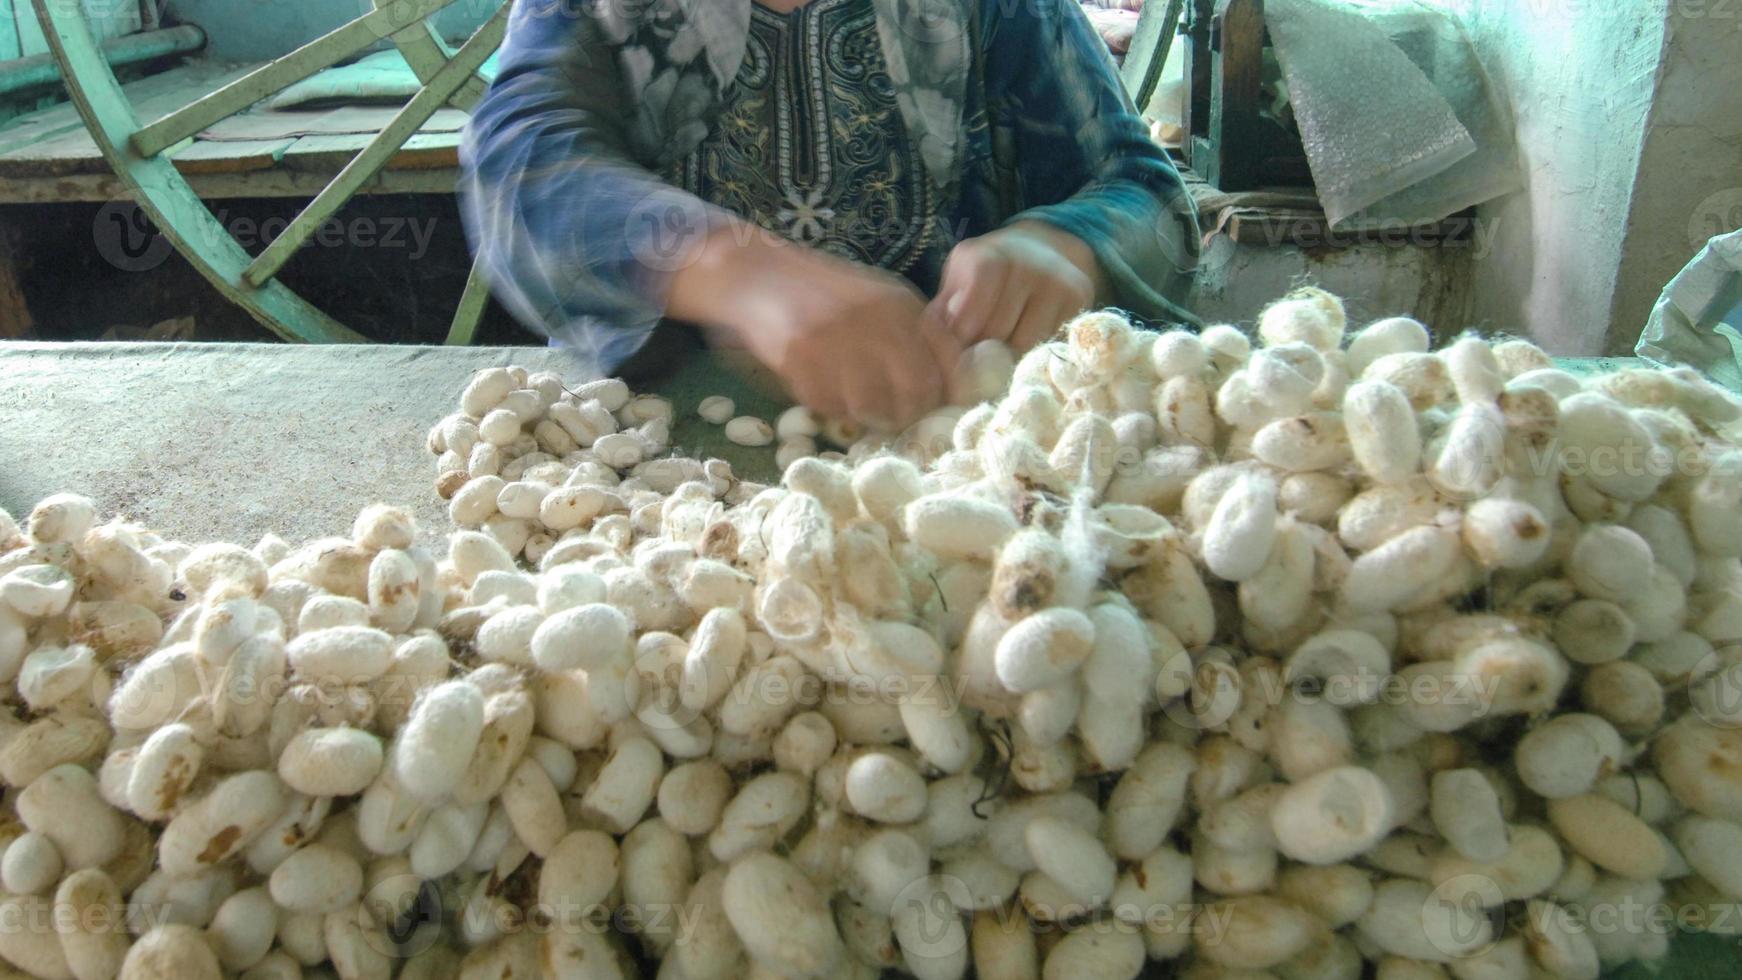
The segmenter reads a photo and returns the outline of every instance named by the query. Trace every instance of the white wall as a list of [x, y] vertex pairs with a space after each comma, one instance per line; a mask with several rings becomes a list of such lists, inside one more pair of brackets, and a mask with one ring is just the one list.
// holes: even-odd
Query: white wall
[[[1478, 214], [1494, 246], [1476, 261], [1472, 284], [1472, 312], [1478, 325], [1498, 330], [1525, 331], [1556, 354], [1587, 355], [1603, 352], [1615, 299], [1636, 174], [1661, 60], [1669, 0], [1456, 0], [1470, 19], [1481, 56], [1504, 88], [1515, 111], [1526, 189], [1482, 206]], [[1733, 99], [1735, 89], [1718, 89], [1711, 97]]]
[[1742, 3], [1735, 0], [1676, 0], [1671, 7], [1658, 92], [1651, 112], [1630, 211], [1610, 323], [1609, 353], [1630, 352], [1664, 284], [1714, 235], [1742, 227]]

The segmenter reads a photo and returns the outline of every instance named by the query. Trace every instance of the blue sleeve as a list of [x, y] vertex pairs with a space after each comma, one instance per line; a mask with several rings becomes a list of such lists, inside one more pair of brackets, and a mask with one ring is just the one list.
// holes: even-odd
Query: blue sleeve
[[521, 0], [513, 14], [495, 82], [473, 111], [462, 145], [461, 194], [469, 235], [494, 292], [521, 320], [579, 354], [601, 373], [613, 369], [641, 346], [662, 315], [669, 279], [718, 215], [699, 200], [662, 182], [648, 169], [649, 151], [631, 145], [632, 100], [590, 5], [566, 0]]
[[1197, 322], [1197, 318], [1175, 301], [1187, 288], [1196, 250], [1191, 205], [1178, 172], [1153, 140], [1126, 92], [1104, 44], [1075, 0], [1034, 0], [1016, 5], [994, 1], [983, 4], [982, 30], [989, 108], [998, 123], [1013, 134], [1019, 212], [1009, 220], [1044, 220], [1089, 244], [1107, 277], [1115, 303], [1149, 319]]

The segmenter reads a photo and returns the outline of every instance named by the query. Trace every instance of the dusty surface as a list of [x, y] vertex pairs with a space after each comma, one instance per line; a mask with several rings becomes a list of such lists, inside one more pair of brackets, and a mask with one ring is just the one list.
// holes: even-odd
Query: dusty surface
[[[95, 498], [103, 515], [118, 513], [183, 540], [252, 542], [270, 530], [293, 542], [347, 531], [358, 509], [375, 500], [410, 507], [427, 538], [446, 531], [445, 505], [433, 494], [434, 459], [424, 446], [428, 427], [453, 409], [469, 375], [480, 367], [513, 364], [559, 372], [569, 381], [585, 380], [562, 352], [543, 348], [169, 344], [21, 343], [0, 346], [0, 506], [21, 518], [38, 498], [57, 491], [75, 491]], [[739, 410], [770, 414], [777, 406], [709, 358], [697, 356], [657, 387], [673, 398], [679, 416], [672, 443], [690, 455], [727, 457], [740, 474], [766, 480], [773, 475], [772, 450], [735, 447], [693, 414], [696, 403], [708, 394], [727, 394], [739, 401]]]

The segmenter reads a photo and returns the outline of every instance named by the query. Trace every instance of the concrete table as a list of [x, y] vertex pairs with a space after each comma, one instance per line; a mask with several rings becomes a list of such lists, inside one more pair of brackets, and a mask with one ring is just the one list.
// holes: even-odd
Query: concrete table
[[[179, 540], [251, 543], [270, 531], [294, 543], [348, 531], [357, 510], [374, 501], [410, 508], [426, 537], [435, 540], [449, 529], [444, 503], [433, 494], [434, 460], [424, 444], [429, 427], [456, 408], [458, 395], [474, 370], [512, 364], [560, 373], [569, 384], [585, 380], [569, 354], [546, 348], [235, 344], [15, 343], [0, 347], [0, 505], [21, 520], [37, 499], [59, 490], [83, 493], [97, 501], [102, 519], [118, 514]], [[651, 388], [674, 399], [673, 448], [687, 455], [724, 457], [746, 479], [774, 479], [773, 448], [747, 449], [726, 442], [722, 430], [695, 417], [696, 402], [712, 393], [732, 396], [741, 412], [771, 418], [782, 407], [755, 381], [728, 369], [714, 356], [691, 357]]]

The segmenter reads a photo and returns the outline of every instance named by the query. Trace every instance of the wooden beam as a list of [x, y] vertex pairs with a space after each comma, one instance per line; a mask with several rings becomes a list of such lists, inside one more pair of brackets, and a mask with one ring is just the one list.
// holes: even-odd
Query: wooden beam
[[263, 66], [236, 81], [141, 128], [130, 140], [134, 151], [145, 157], [155, 156], [174, 143], [285, 88], [406, 27], [451, 4], [455, 0], [394, 0]]
[[289, 138], [271, 140], [233, 141], [196, 141], [182, 149], [169, 154], [178, 171], [185, 175], [205, 173], [247, 173], [269, 169], [277, 165], [284, 153], [295, 141]]
[[481, 258], [474, 260], [466, 285], [445, 341], [446, 346], [470, 346], [474, 341], [477, 327], [487, 306], [490, 293]]
[[244, 275], [246, 281], [257, 286], [271, 280], [302, 244], [362, 186], [378, 173], [416, 131], [462, 85], [501, 43], [511, 5], [504, 3], [423, 89], [409, 101], [394, 119], [291, 223], [288, 229], [251, 263]]

